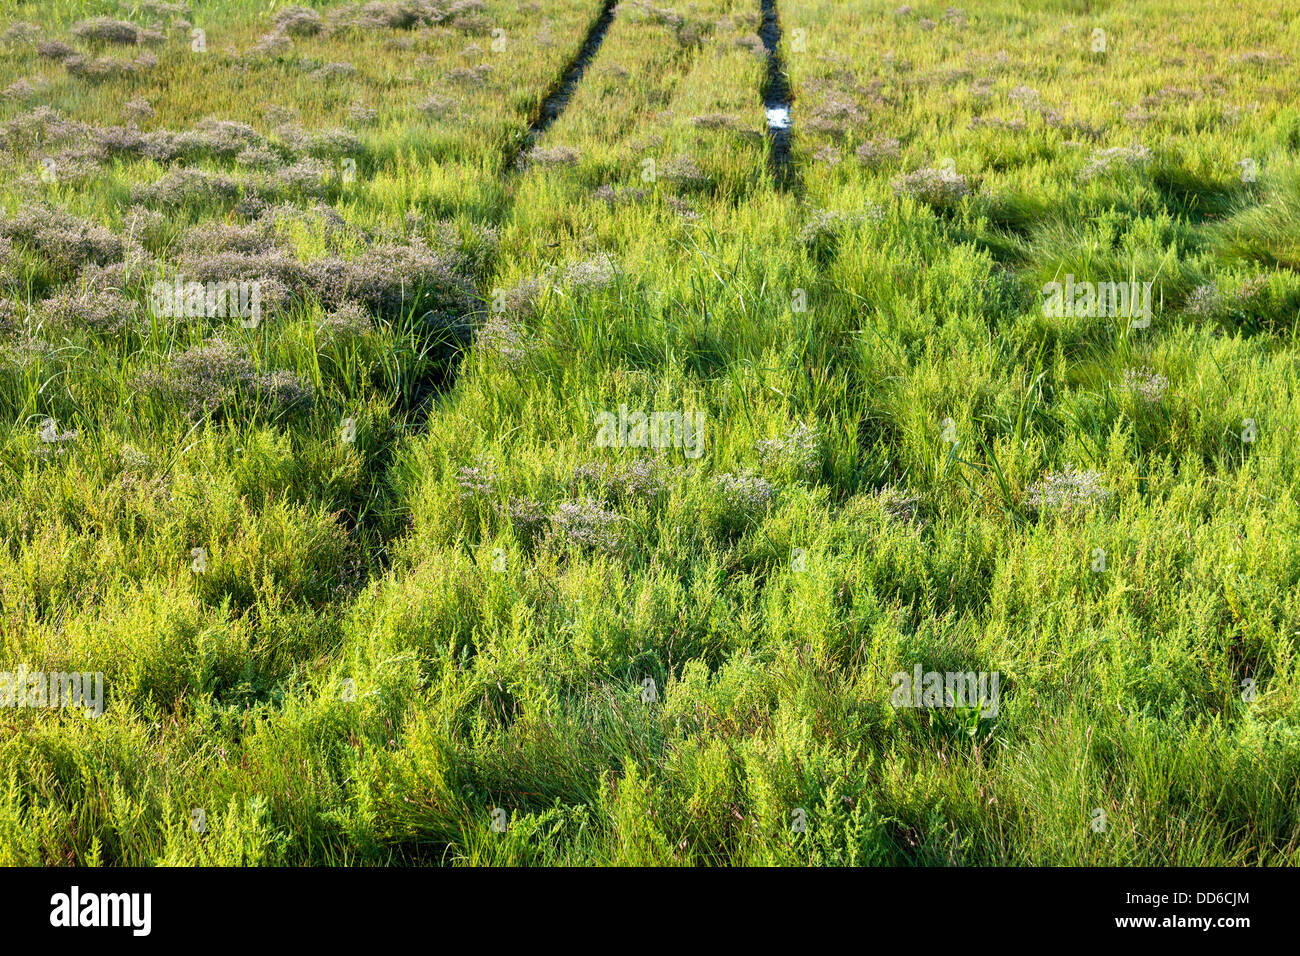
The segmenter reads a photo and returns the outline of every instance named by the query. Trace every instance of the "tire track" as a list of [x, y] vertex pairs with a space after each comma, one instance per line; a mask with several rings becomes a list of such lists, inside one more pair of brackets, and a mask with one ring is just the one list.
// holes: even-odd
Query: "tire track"
[[606, 0], [600, 13], [591, 25], [581, 47], [543, 99], [538, 115], [530, 126], [521, 148], [509, 155], [503, 172], [507, 175], [513, 173], [524, 156], [533, 144], [558, 118], [564, 111], [573, 91], [581, 80], [587, 68], [598, 52], [615, 15], [619, 0]]
[[[519, 172], [520, 163], [532, 145], [563, 113], [574, 90], [580, 81], [591, 61], [595, 58], [614, 19], [619, 0], [606, 0], [589, 27], [581, 45], [550, 87], [543, 98], [537, 115], [530, 124], [519, 149], [508, 143], [500, 177], [508, 181]], [[474, 337], [473, 326], [482, 313], [474, 312], [464, 316], [467, 328], [465, 341], [451, 344], [451, 354], [420, 378], [406, 404], [406, 411], [411, 417], [411, 424], [417, 429], [422, 428], [440, 396], [448, 392], [454, 387], [461, 362]], [[506, 219], [513, 205], [512, 196], [493, 218], [498, 224]]]
[[761, 0], [761, 20], [759, 34], [767, 54], [767, 76], [761, 91], [768, 120], [769, 160], [775, 181], [780, 189], [797, 189], [799, 180], [791, 158], [791, 91], [780, 47], [782, 32], [775, 0]]
[[[520, 171], [520, 162], [531, 147], [563, 113], [571, 96], [591, 62], [595, 58], [614, 19], [620, 0], [606, 0], [590, 26], [577, 52], [560, 73], [543, 98], [537, 115], [530, 124], [520, 148], [508, 143], [505, 147], [505, 157], [500, 175], [503, 181], [511, 181]], [[441, 335], [420, 344], [446, 353], [438, 360], [434, 361], [419, 375], [400, 405], [406, 419], [404, 427], [415, 433], [421, 432], [441, 399], [455, 388], [461, 365], [476, 337], [475, 326], [484, 313], [476, 311], [464, 315], [465, 337], [453, 342]], [[399, 530], [394, 534], [380, 534], [377, 558], [378, 569], [369, 578], [381, 577], [390, 567], [389, 538], [400, 538], [405, 530]], [[491, 219], [498, 224], [505, 221], [514, 205], [513, 188], [508, 199]], [[390, 499], [381, 502], [380, 512], [387, 511], [388, 524], [393, 524], [392, 510], [403, 511], [403, 503]]]

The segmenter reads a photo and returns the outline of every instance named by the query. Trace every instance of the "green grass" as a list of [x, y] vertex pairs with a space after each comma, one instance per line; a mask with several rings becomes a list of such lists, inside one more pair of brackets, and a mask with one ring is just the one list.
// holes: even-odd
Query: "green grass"
[[[962, 16], [875, 0], [778, 0], [793, 103], [794, 178], [786, 189], [767, 160], [758, 0], [701, 0], [672, 9], [624, 0], [558, 118], [533, 138], [529, 130], [604, 5], [597, 0], [471, 3], [460, 20], [294, 36], [291, 49], [248, 58], [282, 4], [207, 0], [183, 16], [209, 32], [204, 54], [173, 21], [148, 68], [100, 83], [73, 75], [20, 38], [0, 47], [0, 90], [23, 78], [34, 90], [0, 105], [0, 578], [0, 670], [103, 672], [105, 714], [0, 708], [0, 861], [8, 864], [1293, 865], [1300, 861], [1300, 525], [1293, 437], [1299, 432], [1296, 26], [1263, 4], [971, 5]], [[223, 318], [160, 318], [147, 304], [155, 278], [215, 270], [241, 242], [276, 258], [236, 261], [238, 278], [286, 277], [293, 289], [252, 329]], [[286, 185], [207, 138], [173, 158], [93, 149], [138, 97], [150, 103], [138, 132], [195, 130], [208, 116], [248, 124], [250, 140], [311, 175]], [[1152, 282], [1151, 326], [1115, 316], [1046, 316], [1040, 288], [1068, 273], [1079, 282]], [[922, 670], [999, 673], [997, 713], [892, 705], [891, 679]], [[703, 414], [703, 450], [601, 447], [597, 415], [621, 409]], [[23, 0], [12, 16], [68, 43], [71, 24], [99, 13], [150, 23], [145, 6]], [[61, 247], [38, 209], [61, 209], [128, 242], [100, 273], [86, 265], [91, 243]], [[1093, 473], [1101, 493], [1068, 510], [1040, 505], [1042, 484], [1071, 469]], [[206, 197], [148, 187], [184, 167], [227, 179]], [[952, 196], [910, 187], [903, 177], [950, 160]], [[89, 288], [70, 321], [50, 300]], [[1136, 369], [1152, 376], [1154, 400], [1130, 386]], [[361, 301], [365, 322], [340, 319], [340, 305]], [[114, 295], [126, 321], [103, 325]]]

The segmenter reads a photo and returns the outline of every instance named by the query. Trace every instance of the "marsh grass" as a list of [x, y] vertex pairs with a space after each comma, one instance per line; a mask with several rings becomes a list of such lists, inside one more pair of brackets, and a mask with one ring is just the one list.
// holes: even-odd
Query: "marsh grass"
[[[0, 862], [33, 864], [1294, 865], [1300, 852], [1297, 640], [1300, 521], [1292, 440], [1300, 424], [1295, 341], [1295, 26], [1246, 7], [1137, 5], [1097, 13], [994, 3], [959, 11], [865, 0], [779, 1], [799, 190], [779, 189], [763, 135], [766, 70], [758, 2], [622, 3], [560, 113], [533, 140], [542, 107], [604, 9], [601, 1], [397, 3], [371, 8], [195, 0], [186, 10], [21, 0], [0, 33], [0, 89], [29, 84], [0, 102], [0, 665], [104, 671], [108, 708], [101, 718], [0, 710]], [[153, 315], [150, 284], [182, 270], [200, 279], [257, 274], [284, 287], [259, 325]], [[891, 706], [891, 674], [924, 669], [1001, 673], [999, 713]], [[1151, 326], [1108, 315], [1047, 316], [1040, 287], [1069, 272], [1081, 281], [1153, 281]], [[597, 446], [596, 414], [621, 408], [703, 413], [703, 452]], [[147, 50], [158, 65], [94, 82], [67, 70], [67, 55], [134, 57]], [[141, 46], [109, 44], [124, 28], [72, 26], [102, 15], [163, 35]], [[44, 181], [41, 162], [67, 150], [78, 177]], [[1092, 27], [1106, 27], [1110, 51], [1091, 53]], [[179, 21], [208, 30], [203, 55]], [[1255, 183], [1233, 164], [1255, 158]]]

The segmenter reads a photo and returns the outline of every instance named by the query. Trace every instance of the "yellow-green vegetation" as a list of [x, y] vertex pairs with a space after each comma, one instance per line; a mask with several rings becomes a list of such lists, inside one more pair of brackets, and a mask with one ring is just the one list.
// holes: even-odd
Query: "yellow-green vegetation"
[[[383, 0], [372, 2], [21, 0], [0, 24], [0, 847], [4, 864], [1294, 864], [1300, 861], [1300, 531], [1292, 437], [1300, 432], [1300, 92], [1300, 22], [1263, 3], [987, 3], [966, 7], [857, 0]], [[103, 674], [102, 716], [31, 697], [18, 672]], [[996, 678], [979, 701], [898, 689], [915, 673]], [[765, 113], [790, 90], [789, 154]]]

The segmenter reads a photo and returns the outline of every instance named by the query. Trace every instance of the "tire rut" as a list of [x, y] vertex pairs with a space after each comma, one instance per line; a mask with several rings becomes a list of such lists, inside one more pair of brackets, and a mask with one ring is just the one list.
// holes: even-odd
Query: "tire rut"
[[761, 21], [759, 34], [767, 54], [767, 77], [761, 90], [768, 121], [769, 159], [774, 179], [780, 189], [798, 189], [799, 179], [792, 161], [791, 148], [791, 90], [781, 50], [782, 30], [775, 0], [761, 0]]

